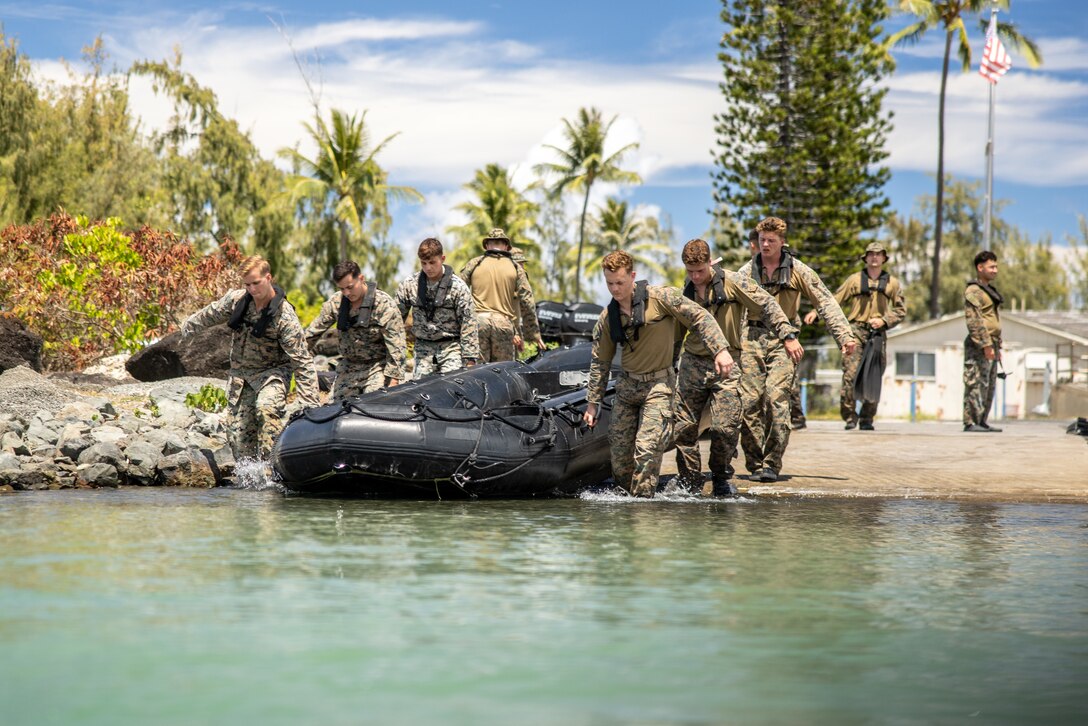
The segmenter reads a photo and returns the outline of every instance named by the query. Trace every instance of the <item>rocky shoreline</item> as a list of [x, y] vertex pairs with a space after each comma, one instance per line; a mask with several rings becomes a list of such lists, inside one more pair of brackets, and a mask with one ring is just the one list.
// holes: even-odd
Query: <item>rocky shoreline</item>
[[90, 369], [71, 379], [44, 376], [23, 365], [0, 373], [0, 491], [111, 487], [124, 485], [210, 487], [231, 481], [237, 466], [227, 439], [226, 412], [211, 413], [185, 405], [185, 397], [209, 384], [225, 390], [225, 378], [185, 377], [143, 384], [127, 376], [120, 380]]

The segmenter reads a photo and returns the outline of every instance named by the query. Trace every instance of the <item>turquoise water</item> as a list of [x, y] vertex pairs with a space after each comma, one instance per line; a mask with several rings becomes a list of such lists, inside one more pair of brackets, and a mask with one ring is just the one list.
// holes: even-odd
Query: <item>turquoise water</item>
[[672, 723], [1084, 723], [1088, 715], [1088, 507], [863, 500], [638, 501], [609, 499], [491, 502], [384, 502], [287, 498], [270, 491], [124, 489], [111, 491], [21, 493], [0, 498], [0, 706], [3, 724], [234, 723], [548, 723], [581, 724]]

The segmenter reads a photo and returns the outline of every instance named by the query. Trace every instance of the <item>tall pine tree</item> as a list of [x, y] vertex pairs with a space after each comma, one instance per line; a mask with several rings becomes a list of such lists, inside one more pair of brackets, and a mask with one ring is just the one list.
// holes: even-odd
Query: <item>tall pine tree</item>
[[719, 55], [725, 76], [721, 86], [726, 109], [716, 116], [717, 145], [714, 178], [716, 227], [732, 233], [718, 243], [725, 248], [746, 245], [746, 231], [766, 215], [781, 216], [790, 225], [789, 244], [833, 286], [858, 266], [858, 256], [866, 244], [864, 238], [877, 232], [888, 214], [889, 203], [882, 189], [891, 172], [881, 164], [887, 155], [884, 146], [891, 116], [881, 108], [885, 90], [879, 81], [894, 68], [879, 41], [888, 11], [886, 0], [723, 0], [722, 19], [726, 26]]

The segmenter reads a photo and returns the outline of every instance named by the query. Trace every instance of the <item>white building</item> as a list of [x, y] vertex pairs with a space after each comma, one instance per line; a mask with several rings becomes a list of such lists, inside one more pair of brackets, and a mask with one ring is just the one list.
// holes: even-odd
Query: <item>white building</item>
[[[998, 380], [991, 420], [1046, 416], [1069, 418], [1088, 415], [1088, 314], [1067, 312], [1023, 311], [1002, 313], [1003, 365], [1007, 378]], [[896, 328], [888, 332], [887, 359], [878, 418], [911, 419], [912, 407], [918, 420], [961, 420], [963, 393], [963, 343], [967, 333], [963, 311], [930, 321]]]

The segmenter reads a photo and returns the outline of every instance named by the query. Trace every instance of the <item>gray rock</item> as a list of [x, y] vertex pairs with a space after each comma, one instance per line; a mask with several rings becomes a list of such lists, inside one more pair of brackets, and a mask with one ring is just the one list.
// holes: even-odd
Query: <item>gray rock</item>
[[56, 418], [62, 420], [81, 421], [89, 424], [94, 422], [101, 418], [100, 412], [92, 405], [83, 401], [74, 401], [61, 408], [57, 413]]
[[175, 430], [169, 429], [152, 429], [140, 433], [141, 438], [150, 443], [159, 447], [163, 455], [168, 456], [187, 450], [188, 446], [184, 434]]
[[75, 437], [63, 438], [58, 442], [57, 451], [62, 455], [73, 461], [77, 461], [81, 453], [96, 443], [89, 437], [80, 435]]
[[162, 457], [161, 448], [142, 439], [131, 441], [126, 447], [124, 453], [128, 460], [128, 476], [130, 483], [138, 485], [151, 485], [157, 483], [156, 471]]
[[120, 448], [115, 443], [97, 443], [79, 453], [77, 461], [80, 465], [106, 463], [121, 472], [126, 471], [127, 460]]
[[217, 482], [209, 461], [201, 452], [193, 450], [187, 450], [161, 459], [159, 466], [160, 475], [163, 485], [202, 488], [213, 488]]
[[158, 415], [157, 420], [164, 426], [169, 426], [177, 428], [187, 428], [193, 421], [192, 410], [183, 403], [168, 399], [155, 399], [158, 409]]
[[16, 470], [0, 470], [0, 484], [6, 484], [17, 490], [41, 490], [59, 488], [58, 476], [53, 471], [33, 466], [24, 466]]
[[31, 439], [36, 439], [54, 446], [56, 445], [59, 435], [57, 431], [40, 423], [34, 422], [28, 428], [24, 436], [30, 446]]
[[219, 413], [207, 412], [197, 409], [193, 409], [193, 416], [195, 421], [190, 428], [194, 431], [198, 432], [207, 436], [213, 436], [219, 434], [223, 434], [225, 430], [224, 418], [226, 414]]
[[93, 440], [99, 443], [117, 443], [125, 439], [127, 435], [125, 431], [120, 427], [109, 425], [102, 425], [92, 429], [90, 435]]
[[203, 450], [204, 455], [209, 458], [214, 473], [218, 482], [234, 475], [236, 464], [232, 449], [229, 445], [223, 445], [211, 450]]
[[122, 477], [116, 467], [105, 463], [91, 463], [80, 465], [77, 469], [77, 478], [81, 483], [93, 487], [118, 487], [122, 482]]
[[13, 454], [6, 452], [0, 452], [0, 470], [11, 469], [19, 469], [22, 463], [19, 457]]
[[0, 436], [0, 450], [7, 451], [23, 456], [27, 456], [30, 452], [21, 436], [13, 432], [8, 432]]

